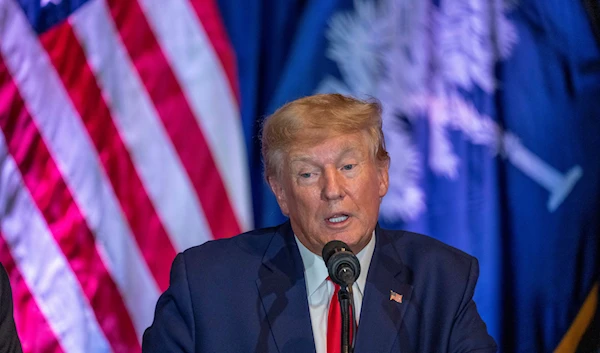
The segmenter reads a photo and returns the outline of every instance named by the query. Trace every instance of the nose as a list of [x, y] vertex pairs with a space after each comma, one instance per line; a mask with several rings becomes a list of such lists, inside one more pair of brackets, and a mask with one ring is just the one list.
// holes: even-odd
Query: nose
[[343, 184], [343, 179], [338, 170], [336, 169], [329, 169], [324, 172], [324, 176], [323, 195], [324, 199], [329, 200], [334, 200], [343, 198], [345, 195]]

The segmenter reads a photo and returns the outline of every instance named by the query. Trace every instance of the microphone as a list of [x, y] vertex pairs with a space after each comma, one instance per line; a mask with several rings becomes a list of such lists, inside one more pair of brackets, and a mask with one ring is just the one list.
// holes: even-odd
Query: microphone
[[360, 274], [360, 265], [359, 261], [348, 246], [348, 245], [341, 241], [334, 240], [327, 243], [322, 250], [322, 257], [328, 269], [329, 276], [332, 281], [343, 287], [350, 286], [357, 280]]

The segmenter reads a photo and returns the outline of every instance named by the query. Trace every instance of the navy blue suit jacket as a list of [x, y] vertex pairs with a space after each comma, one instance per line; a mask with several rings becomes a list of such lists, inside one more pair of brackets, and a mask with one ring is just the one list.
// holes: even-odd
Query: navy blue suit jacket
[[[187, 250], [177, 256], [172, 266], [170, 287], [158, 300], [153, 324], [146, 331], [143, 338], [143, 352], [248, 352], [315, 353], [302, 261], [288, 221], [278, 227], [253, 231], [228, 239], [209, 242]], [[496, 352], [496, 345], [489, 335], [472, 298], [478, 275], [478, 264], [475, 258], [431, 238], [410, 232], [384, 230], [378, 227], [376, 231], [376, 244], [366, 283], [355, 347], [355, 353], [392, 352]], [[390, 300], [390, 290], [403, 295], [402, 303]]]

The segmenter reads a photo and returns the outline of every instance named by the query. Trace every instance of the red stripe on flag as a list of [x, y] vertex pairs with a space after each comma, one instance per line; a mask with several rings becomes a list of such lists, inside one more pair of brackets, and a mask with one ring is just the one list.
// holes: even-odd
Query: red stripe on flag
[[0, 124], [6, 138], [7, 146], [23, 176], [23, 180], [44, 217], [52, 234], [68, 261], [94, 311], [99, 324], [115, 352], [137, 352], [141, 350], [133, 325], [117, 288], [101, 259], [96, 247], [93, 236], [85, 221], [46, 146], [12, 79], [4, 61], [0, 58], [0, 82], [4, 82], [0, 89], [0, 110], [3, 114]]
[[14, 260], [2, 233], [0, 231], [0, 261], [4, 266], [9, 276], [11, 284], [13, 297], [14, 307], [19, 309], [14, 309], [14, 316], [18, 334], [22, 344], [23, 352], [63, 353], [63, 350], [54, 333], [48, 324], [47, 320], [41, 312], [27, 284], [24, 280]]
[[176, 253], [175, 249], [141, 181], [128, 152], [111, 117], [110, 112], [92, 71], [87, 62], [85, 54], [69, 22], [63, 22], [42, 35], [40, 39], [60, 77], [93, 142], [138, 245], [161, 291], [165, 291], [169, 283], [169, 270]]
[[137, 1], [108, 0], [109, 8], [124, 44], [152, 100], [155, 107], [199, 198], [213, 237], [220, 238], [236, 235], [241, 231], [224, 185], [207, 142], [200, 128], [176, 78], [149, 25]]
[[210, 40], [213, 47], [226, 74], [232, 92], [240, 105], [239, 89], [237, 77], [237, 70], [235, 53], [232, 47], [224, 26], [221, 20], [219, 10], [214, 0], [191, 0], [192, 5], [201, 24]]

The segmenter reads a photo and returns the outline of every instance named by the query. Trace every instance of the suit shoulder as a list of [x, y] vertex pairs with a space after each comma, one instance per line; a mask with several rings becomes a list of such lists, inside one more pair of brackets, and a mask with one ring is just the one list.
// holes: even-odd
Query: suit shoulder
[[407, 231], [403, 231], [383, 230], [392, 241], [404, 262], [412, 263], [449, 266], [450, 268], [458, 266], [455, 270], [461, 269], [468, 270], [474, 263], [477, 267], [477, 259], [463, 251], [431, 237], [426, 235]]
[[271, 239], [279, 227], [271, 227], [269, 228], [263, 228], [250, 231], [228, 238], [207, 241], [203, 244], [192, 247], [184, 251], [183, 254], [186, 264], [196, 264], [199, 262], [203, 265], [210, 266], [210, 264], [222, 264], [225, 258], [235, 259], [243, 257], [253, 257], [262, 258]]

